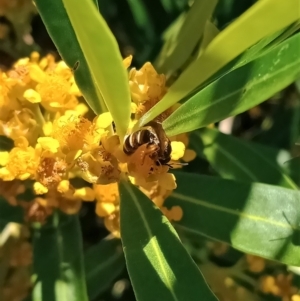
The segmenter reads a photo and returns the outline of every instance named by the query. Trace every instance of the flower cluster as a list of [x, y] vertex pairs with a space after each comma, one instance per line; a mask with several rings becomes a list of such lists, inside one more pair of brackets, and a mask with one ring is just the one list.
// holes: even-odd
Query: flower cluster
[[[82, 100], [80, 92], [74, 80], [73, 73], [63, 61], [56, 63], [52, 55], [41, 58], [35, 51], [30, 58], [21, 59], [15, 63], [12, 70], [0, 73], [0, 134], [13, 140], [14, 148], [0, 152], [0, 179], [4, 193], [11, 187], [18, 187], [8, 198], [10, 203], [16, 205], [18, 197], [29, 184], [35, 195], [31, 203], [23, 203], [27, 211], [27, 220], [43, 222], [55, 207], [68, 214], [73, 214], [79, 211], [82, 201], [97, 201], [96, 213], [103, 218], [107, 228], [118, 237], [119, 226], [119, 195], [117, 183], [125, 177], [140, 189], [159, 206], [169, 219], [179, 220], [183, 214], [181, 208], [175, 206], [169, 210], [163, 207], [164, 200], [176, 187], [175, 176], [168, 172], [169, 166], [157, 165], [151, 156], [145, 152], [145, 145], [140, 146], [132, 155], [126, 155], [123, 151], [123, 143], [114, 131], [112, 118], [109, 112], [94, 117]], [[146, 63], [140, 70], [132, 69], [129, 73], [129, 81], [132, 98], [132, 119], [129, 129], [133, 127], [137, 120], [162, 98], [166, 92], [165, 79], [164, 75], [158, 75], [150, 63]], [[172, 151], [170, 164], [182, 158], [187, 161], [192, 159], [196, 155], [190, 150], [185, 150], [188, 140], [187, 134], [171, 138]], [[171, 113], [171, 109], [158, 116], [156, 121], [161, 122]], [[131, 56], [123, 61], [126, 68], [131, 64]]]

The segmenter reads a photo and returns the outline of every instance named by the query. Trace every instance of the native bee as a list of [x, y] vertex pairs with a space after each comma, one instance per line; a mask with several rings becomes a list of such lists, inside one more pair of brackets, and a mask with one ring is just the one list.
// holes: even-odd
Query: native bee
[[154, 121], [152, 121], [147, 124], [141, 129], [128, 135], [125, 139], [123, 147], [124, 154], [130, 155], [134, 154], [138, 149], [142, 149], [141, 158], [141, 164], [142, 166], [146, 157], [150, 158], [157, 165], [166, 165], [170, 167], [168, 163], [171, 159], [171, 154], [172, 150], [171, 143], [164, 131], [162, 127], [162, 124]]

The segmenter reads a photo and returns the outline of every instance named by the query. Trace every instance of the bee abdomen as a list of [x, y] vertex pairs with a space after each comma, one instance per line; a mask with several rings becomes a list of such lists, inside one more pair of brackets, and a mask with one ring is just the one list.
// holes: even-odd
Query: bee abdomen
[[127, 154], [129, 155], [135, 152], [136, 149], [140, 146], [147, 143], [151, 143], [151, 133], [149, 130], [145, 129], [144, 130], [140, 130], [131, 134], [126, 137], [123, 147], [123, 151]]

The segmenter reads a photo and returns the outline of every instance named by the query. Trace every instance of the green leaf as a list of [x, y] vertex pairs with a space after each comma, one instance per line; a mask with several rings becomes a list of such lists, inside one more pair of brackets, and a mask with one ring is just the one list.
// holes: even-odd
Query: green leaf
[[257, 2], [249, 9], [221, 32], [217, 36], [209, 45], [200, 57], [189, 65], [174, 84], [169, 88], [168, 92], [161, 101], [145, 114], [140, 120], [137, 127], [142, 126], [160, 114], [171, 106], [176, 103], [203, 83], [222, 67], [263, 38], [285, 27], [300, 18], [298, 8], [299, 0], [282, 1], [280, 0], [263, 0]]
[[275, 39], [270, 43], [269, 47], [271, 46], [275, 46], [277, 45], [289, 37], [294, 33], [300, 28], [300, 19], [289, 26]]
[[119, 274], [123, 271], [125, 267], [125, 262], [121, 242], [120, 240], [112, 237], [107, 237], [97, 244], [93, 246], [86, 251], [84, 256], [86, 279], [89, 300], [93, 300], [107, 289], [113, 282]]
[[89, 0], [76, 1], [70, 0], [62, 0], [68, 16], [75, 32], [80, 46], [85, 57], [94, 82], [101, 94], [107, 107], [111, 113], [116, 126], [116, 130], [121, 137], [125, 136], [128, 126], [131, 112], [130, 105], [131, 101], [129, 87], [128, 76], [122, 61], [122, 57], [116, 40], [102, 16], [98, 12], [93, 3]]
[[155, 205], [141, 192], [136, 188], [126, 183], [122, 183], [120, 187], [121, 202], [120, 208], [121, 237], [123, 245], [127, 267], [130, 276], [137, 300], [142, 301], [165, 300], [163, 301], [173, 300], [181, 301], [217, 300], [208, 287], [199, 270], [181, 243], [174, 229], [167, 219]]
[[277, 158], [279, 155], [279, 150], [274, 149], [239, 139], [232, 136], [223, 134], [217, 130], [206, 128], [193, 134], [197, 139], [193, 139], [191, 143], [203, 144], [203, 154], [213, 167], [222, 177], [237, 180], [253, 182], [262, 182], [262, 183], [278, 185], [292, 189], [298, 189], [297, 185], [285, 173], [277, 162]]
[[85, 279], [83, 264], [81, 233], [78, 217], [77, 215], [65, 215], [56, 211], [49, 222], [40, 228], [36, 227], [33, 232], [34, 272], [37, 278], [33, 291], [33, 301], [83, 301], [88, 300]]
[[62, 0], [54, 0], [50, 1], [38, 0], [34, 0], [39, 13], [46, 27], [48, 32], [56, 46], [61, 56], [68, 66], [72, 69], [78, 61], [81, 64], [74, 74], [77, 85], [91, 108], [97, 114], [107, 111], [105, 104], [101, 96], [93, 79], [83, 52], [80, 46], [77, 38], [63, 5]]
[[22, 207], [18, 206], [11, 206], [4, 198], [0, 196], [0, 229], [2, 229], [7, 223], [11, 222], [20, 223], [20, 224], [24, 223], [24, 211]]
[[177, 34], [173, 39], [172, 47], [168, 47], [168, 43], [165, 44], [157, 58], [155, 65], [158, 71], [159, 72], [168, 74], [173, 72], [180, 68], [188, 59], [192, 53], [197, 44], [201, 38], [203, 34], [206, 22], [212, 14], [217, 2], [216, 0], [199, 0], [194, 2], [194, 3], [186, 15], [186, 17], [180, 29]]
[[185, 173], [176, 173], [178, 187], [164, 203], [165, 207], [180, 206], [183, 210], [183, 217], [177, 224], [180, 228], [231, 244], [235, 248], [244, 252], [279, 261], [289, 265], [300, 266], [300, 219], [299, 215], [300, 201], [300, 195], [299, 191], [258, 183], [246, 183], [219, 178]]
[[203, 34], [203, 37], [199, 48], [197, 57], [199, 58], [202, 54], [203, 52], [213, 39], [219, 34], [219, 30], [218, 29], [214, 23], [208, 20], [206, 22]]
[[300, 56], [297, 54], [300, 46], [300, 34], [297, 34], [282, 43], [255, 60], [225, 75], [212, 83], [193, 96], [175, 111], [164, 123], [164, 127], [168, 135], [172, 136], [177, 134], [194, 130], [203, 127], [212, 123], [243, 112], [265, 100], [291, 83], [300, 75]]
[[5, 136], [0, 135], [0, 151], [10, 151], [14, 146], [14, 141], [9, 138]]

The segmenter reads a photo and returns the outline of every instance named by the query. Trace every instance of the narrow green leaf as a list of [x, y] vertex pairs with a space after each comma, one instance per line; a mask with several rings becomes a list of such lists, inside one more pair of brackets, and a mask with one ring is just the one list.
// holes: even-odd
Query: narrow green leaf
[[127, 73], [123, 64], [122, 59], [117, 42], [114, 37], [104, 19], [98, 12], [93, 3], [89, 0], [76, 1], [70, 0], [62, 0], [69, 18], [77, 37], [80, 46], [85, 57], [94, 82], [101, 94], [107, 107], [111, 113], [116, 126], [116, 130], [122, 138], [126, 133], [130, 118], [130, 93]]
[[205, 50], [200, 58], [189, 65], [174, 84], [170, 88], [168, 92], [160, 102], [150, 110], [141, 118], [137, 127], [142, 126], [176, 103], [199, 86], [221, 68], [240, 54], [263, 38], [285, 27], [300, 18], [299, 9], [298, 10], [299, 0], [281, 1], [283, 0], [263, 0], [257, 2], [249, 9], [221, 32], [216, 37]]
[[0, 196], [0, 229], [4, 227], [7, 223], [11, 222], [20, 223], [20, 224], [24, 223], [24, 209], [19, 206], [11, 206], [5, 199]]
[[14, 146], [14, 141], [9, 138], [5, 136], [0, 135], [0, 151], [10, 151]]
[[193, 139], [193, 143], [197, 140], [198, 144], [203, 144], [203, 154], [213, 167], [222, 177], [237, 180], [255, 182], [278, 185], [292, 189], [298, 189], [297, 185], [285, 173], [277, 162], [277, 156], [279, 156], [279, 151], [264, 146], [239, 139], [232, 136], [223, 134], [217, 130], [207, 128], [192, 134], [199, 139]]
[[94, 82], [85, 57], [69, 19], [63, 5], [62, 0], [54, 0], [50, 1], [38, 0], [34, 0], [39, 13], [51, 37], [63, 59], [70, 68], [75, 67], [76, 61], [81, 64], [74, 74], [76, 82], [79, 88], [89, 105], [96, 114], [107, 111], [105, 104]]
[[107, 289], [113, 282], [119, 274], [123, 271], [125, 267], [125, 262], [121, 242], [120, 240], [112, 237], [107, 237], [97, 244], [88, 249], [85, 254], [84, 257], [86, 280], [89, 300], [93, 300]]
[[167, 52], [165, 49], [166, 45], [163, 47], [161, 53], [159, 54], [155, 64], [156, 67], [159, 72], [168, 74], [173, 72], [180, 68], [188, 59], [199, 41], [203, 34], [206, 22], [212, 14], [218, 0], [199, 0], [194, 2], [194, 3], [188, 12], [184, 21], [179, 31], [173, 44], [171, 49], [169, 48]]
[[176, 173], [178, 188], [165, 202], [165, 207], [180, 206], [183, 210], [183, 218], [177, 224], [180, 228], [231, 244], [235, 248], [244, 252], [279, 261], [291, 265], [300, 266], [300, 217], [299, 213], [300, 203], [300, 195], [299, 191], [258, 183], [246, 183], [219, 178], [185, 173]]
[[[164, 43], [169, 43], [169, 40], [171, 43], [171, 41], [175, 43], [176, 39], [176, 37], [185, 20], [187, 16], [187, 13], [188, 12], [184, 11], [172, 22], [162, 34], [162, 39], [166, 42]], [[165, 47], [164, 48], [165, 50], [169, 50], [171, 48]], [[169, 46], [171, 47], [170, 44]]]
[[128, 270], [136, 296], [138, 301], [169, 300], [175, 301], [217, 300], [208, 287], [199, 270], [181, 243], [174, 229], [167, 219], [155, 205], [141, 192], [136, 188], [126, 183], [122, 183], [120, 187], [121, 202], [120, 209], [121, 236]]
[[275, 39], [271, 42], [269, 46], [275, 46], [277, 45], [289, 37], [298, 30], [299, 30], [300, 26], [300, 19], [289, 26]]
[[45, 225], [40, 228], [33, 229], [33, 234], [34, 272], [37, 277], [36, 283], [33, 290], [33, 301], [88, 301], [83, 264], [81, 233], [79, 223], [78, 216], [74, 215], [65, 215], [61, 213], [55, 212], [51, 220]]
[[[263, 55], [266, 51], [270, 50], [269, 45], [272, 45], [275, 40], [286, 32], [290, 26], [288, 26], [279, 30], [272, 34], [265, 37], [255, 44], [246, 50], [215, 73], [194, 90], [191, 94], [183, 99], [187, 100], [190, 97], [196, 94], [197, 92], [202, 90], [206, 86], [210, 83], [232, 71], [248, 63]], [[215, 35], [219, 34], [218, 33], [216, 28], [214, 29], [210, 29], [213, 30]], [[198, 57], [202, 56], [201, 46], [200, 48]], [[286, 38], [289, 36], [287, 34]], [[210, 25], [213, 26], [213, 24]]]
[[211, 123], [224, 119], [229, 116], [233, 116], [245, 111], [265, 100], [291, 83], [300, 75], [300, 58], [299, 54], [300, 40], [300, 34], [298, 33], [255, 60], [225, 75], [212, 83], [193, 96], [175, 111], [164, 123], [164, 127], [168, 135], [172, 136], [177, 134], [194, 130], [205, 126]]
[[210, 43], [219, 33], [219, 31], [215, 24], [209, 20], [207, 20], [205, 26], [203, 36], [201, 43], [199, 48], [197, 57], [199, 58]]

